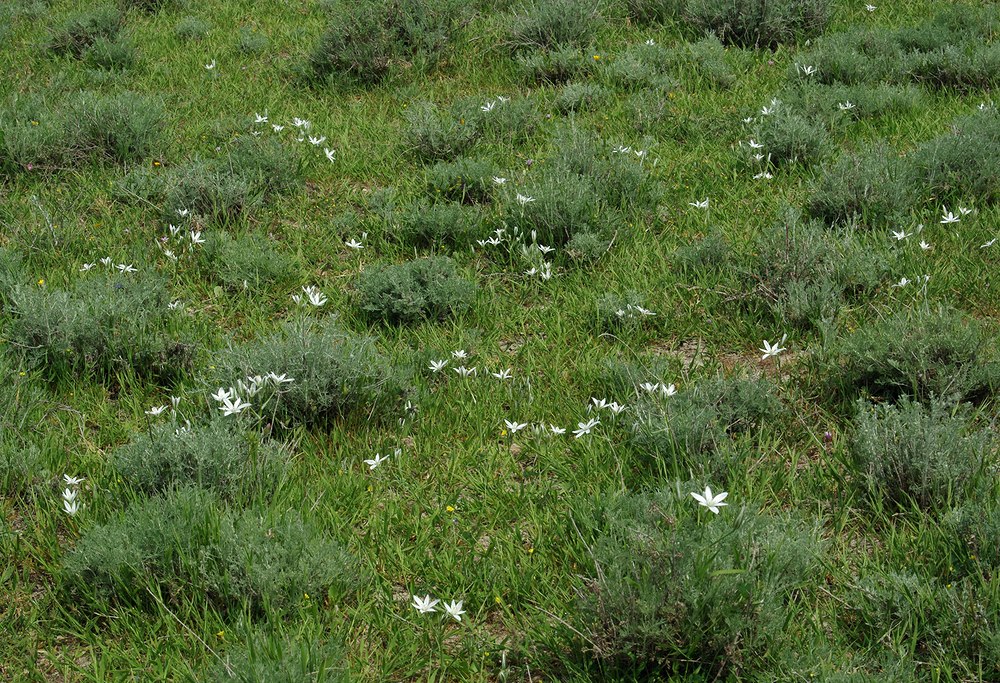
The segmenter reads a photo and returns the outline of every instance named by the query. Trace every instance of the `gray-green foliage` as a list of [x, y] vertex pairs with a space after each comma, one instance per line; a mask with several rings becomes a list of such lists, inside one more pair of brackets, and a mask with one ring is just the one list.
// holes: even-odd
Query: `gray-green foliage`
[[924, 509], [941, 510], [954, 501], [962, 501], [980, 482], [996, 445], [990, 429], [975, 426], [969, 419], [968, 410], [935, 400], [926, 405], [903, 399], [899, 404], [870, 405], [859, 401], [850, 444], [850, 451], [860, 487], [869, 500], [907, 508], [914, 504]]
[[796, 212], [789, 212], [784, 218], [762, 234], [755, 242], [743, 274], [743, 280], [756, 299], [765, 303], [779, 320], [800, 327], [811, 327], [834, 317], [842, 306], [862, 301], [872, 295], [887, 275], [890, 261], [885, 255], [865, 244], [851, 232], [834, 233], [815, 221], [802, 221]]
[[431, 246], [447, 246], [463, 249], [471, 246], [474, 239], [482, 236], [483, 228], [481, 213], [474, 207], [469, 207], [456, 202], [438, 202], [430, 205], [419, 203], [394, 213], [391, 218], [391, 228], [404, 243]]
[[787, 106], [781, 105], [771, 115], [758, 117], [755, 123], [752, 137], [763, 146], [763, 152], [767, 154], [768, 161], [777, 166], [797, 163], [804, 166], [808, 166], [820, 160], [828, 145], [828, 135], [824, 126], [797, 113]]
[[445, 54], [457, 25], [461, 6], [453, 0], [362, 0], [358, 2], [340, 2], [334, 6], [328, 27], [310, 56], [309, 65], [314, 76], [320, 79], [345, 78], [370, 85], [378, 83], [387, 77], [394, 66], [406, 61], [425, 67], [433, 66]]
[[560, 84], [585, 77], [593, 70], [595, 62], [591, 56], [585, 55], [581, 49], [576, 47], [562, 47], [552, 50], [534, 51], [518, 56], [518, 62], [524, 74], [530, 82], [535, 83]]
[[905, 162], [884, 144], [877, 144], [859, 153], [844, 155], [823, 167], [817, 179], [812, 184], [810, 195], [806, 203], [806, 211], [809, 216], [820, 219], [830, 225], [857, 225], [870, 228], [885, 227], [906, 216], [913, 205], [916, 197]]
[[248, 288], [256, 291], [263, 287], [280, 287], [289, 288], [299, 281], [302, 270], [301, 265], [295, 257], [279, 249], [268, 239], [261, 237], [234, 237], [222, 231], [212, 231], [205, 239], [205, 243], [199, 247], [197, 253], [200, 265], [207, 277], [232, 290]]
[[358, 579], [353, 558], [337, 543], [295, 512], [239, 511], [227, 509], [214, 494], [195, 488], [182, 488], [135, 503], [106, 522], [87, 529], [65, 559], [62, 574], [63, 587], [77, 600], [98, 605], [111, 601], [140, 605], [152, 605], [151, 593], [176, 606], [187, 603], [206, 604], [224, 613], [260, 615], [267, 611], [282, 613], [302, 604], [305, 595], [343, 597], [356, 587]]
[[85, 277], [71, 289], [63, 290], [39, 286], [19, 286], [11, 296], [10, 313], [5, 332], [12, 345], [32, 368], [36, 368], [50, 379], [93, 373], [105, 380], [113, 379], [120, 371], [129, 370], [143, 377], [165, 380], [176, 377], [190, 369], [194, 347], [177, 337], [174, 313], [169, 310], [170, 295], [164, 281], [159, 276], [138, 274], [133, 276], [114, 276], [93, 275]]
[[879, 399], [894, 399], [908, 395], [924, 402], [934, 396], [969, 401], [985, 399], [1000, 385], [1000, 365], [991, 353], [995, 343], [979, 321], [951, 308], [920, 308], [898, 312], [865, 326], [845, 337], [839, 337], [832, 342], [822, 363], [827, 375], [827, 383], [835, 395], [849, 397], [866, 394]]
[[551, 50], [572, 47], [586, 46], [600, 24], [600, 4], [594, 0], [529, 0], [510, 16], [506, 42], [514, 52], [530, 50]]
[[1000, 200], [1000, 113], [992, 106], [968, 116], [959, 118], [951, 123], [947, 132], [920, 145], [909, 160], [915, 184], [925, 193], [939, 201], [973, 199], [982, 204], [991, 204]]
[[77, 58], [83, 57], [84, 53], [99, 40], [115, 40], [123, 26], [123, 17], [117, 9], [110, 7], [97, 7], [72, 14], [50, 32], [47, 47], [51, 52], [61, 55], [67, 54]]
[[637, 494], [579, 507], [575, 515], [576, 528], [594, 527], [591, 575], [581, 593], [573, 619], [574, 626], [586, 639], [586, 653], [599, 662], [606, 673], [626, 677], [706, 675], [716, 679], [752, 677], [767, 672], [794, 631], [795, 597], [813, 578], [823, 552], [817, 525], [788, 514], [765, 515], [737, 502], [714, 517], [688, 495], [696, 486], [676, 485], [648, 494]]
[[180, 428], [173, 424], [160, 425], [149, 429], [113, 452], [112, 459], [116, 472], [122, 481], [136, 490], [148, 495], [162, 492], [174, 487], [189, 485], [209, 490], [230, 501], [240, 501], [252, 498], [262, 499], [272, 494], [288, 471], [290, 456], [286, 448], [274, 442], [262, 441], [259, 436], [243, 433], [228, 422], [214, 420], [206, 424]]
[[830, 16], [830, 1], [825, 0], [686, 0], [681, 11], [681, 20], [698, 31], [714, 33], [722, 42], [751, 47], [772, 48], [784, 43], [792, 43], [819, 35], [825, 28]]
[[494, 162], [483, 159], [461, 157], [450, 162], [440, 162], [428, 168], [426, 172], [426, 190], [429, 198], [435, 201], [445, 200], [462, 204], [475, 204], [488, 202], [492, 197], [494, 185], [492, 178], [498, 174]]
[[556, 107], [560, 113], [567, 114], [572, 112], [591, 111], [598, 109], [613, 98], [610, 90], [598, 84], [586, 83], [567, 83], [559, 92], [556, 99]]
[[252, 400], [261, 406], [269, 402], [275, 418], [282, 424], [326, 427], [339, 418], [355, 417], [359, 419], [378, 418], [394, 411], [410, 387], [407, 377], [380, 353], [372, 339], [348, 332], [333, 319], [318, 322], [300, 321], [289, 322], [279, 332], [232, 347], [214, 357], [214, 370], [208, 381], [209, 387], [228, 386], [243, 378], [271, 373], [288, 375], [293, 381], [281, 388], [280, 396], [270, 397], [260, 393]]
[[394, 323], [413, 323], [423, 320], [440, 320], [461, 313], [471, 305], [475, 298], [476, 286], [460, 274], [454, 262], [449, 257], [427, 257], [396, 265], [377, 266], [364, 272], [358, 280], [356, 287], [359, 306], [368, 316]]
[[716, 481], [726, 481], [741, 457], [740, 445], [733, 440], [743, 435], [751, 435], [766, 424], [772, 426], [782, 415], [783, 409], [770, 384], [766, 380], [719, 376], [702, 380], [670, 397], [646, 395], [635, 405], [632, 443], [639, 451], [658, 461], [663, 461], [665, 469], [683, 475], [690, 472], [709, 477]]
[[200, 17], [192, 16], [185, 16], [177, 22], [174, 28], [174, 33], [180, 40], [187, 41], [200, 40], [206, 37], [212, 27], [208, 21]]

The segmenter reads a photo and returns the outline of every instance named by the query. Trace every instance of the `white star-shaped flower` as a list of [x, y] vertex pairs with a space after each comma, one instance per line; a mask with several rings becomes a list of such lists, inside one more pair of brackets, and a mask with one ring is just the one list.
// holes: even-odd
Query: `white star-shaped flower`
[[719, 514], [719, 508], [729, 504], [723, 502], [728, 496], [728, 492], [722, 492], [714, 496], [710, 488], [707, 485], [703, 495], [692, 492], [691, 496], [695, 498], [701, 506], [708, 508], [713, 514]]
[[435, 612], [437, 611], [435, 606], [440, 602], [438, 599], [431, 600], [430, 595], [425, 595], [422, 599], [416, 595], [412, 595], [413, 602], [412, 606], [422, 614]]

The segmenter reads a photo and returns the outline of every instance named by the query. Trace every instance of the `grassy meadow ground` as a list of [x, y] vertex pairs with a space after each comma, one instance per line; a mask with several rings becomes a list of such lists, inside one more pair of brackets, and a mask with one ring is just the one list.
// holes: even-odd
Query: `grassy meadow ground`
[[[1000, 501], [997, 496], [997, 293], [992, 284], [1000, 253], [1000, 129], [990, 90], [1000, 84], [1000, 9], [991, 3], [777, 1], [826, 9], [826, 18], [763, 47], [704, 39], [718, 3], [640, 0], [424, 3], [221, 0], [112, 5], [89, 0], [7, 0], [0, 8], [0, 455], [0, 679], [15, 681], [426, 681], [1000, 681]], [[361, 58], [318, 59], [325, 34], [369, 9], [393, 6], [407, 29], [380, 35], [392, 48], [381, 75]], [[708, 486], [729, 496], [715, 514], [693, 498]], [[834, 40], [870, 30], [870, 55]], [[95, 6], [109, 8], [104, 20], [63, 30]], [[412, 262], [430, 269], [427, 279], [381, 266]], [[221, 412], [220, 386], [251, 405]], [[678, 7], [676, 15], [645, 22], [641, 8]], [[413, 606], [425, 594], [440, 600], [429, 614]], [[328, 51], [347, 55], [364, 30]], [[443, 609], [462, 600], [460, 621]]]

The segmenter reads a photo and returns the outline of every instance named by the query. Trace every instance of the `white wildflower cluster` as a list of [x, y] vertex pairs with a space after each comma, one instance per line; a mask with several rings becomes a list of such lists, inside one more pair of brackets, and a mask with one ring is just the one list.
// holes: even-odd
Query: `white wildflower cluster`
[[[440, 599], [431, 599], [429, 594], [421, 598], [416, 595], [412, 595], [412, 606], [421, 614], [437, 613], [437, 606], [440, 602]], [[449, 602], [445, 604], [443, 613], [445, 618], [450, 617], [456, 621], [460, 622], [462, 615], [466, 613], [463, 609], [463, 600]]]
[[[315, 147], [322, 147], [326, 159], [332, 163], [336, 161], [336, 150], [325, 146], [326, 136], [312, 135], [312, 122], [294, 116], [290, 124], [281, 124], [271, 123], [270, 127], [275, 134], [280, 133], [287, 128], [295, 132], [297, 142], [308, 144]], [[269, 117], [255, 112], [254, 123], [257, 127], [251, 134], [255, 136], [261, 136], [263, 124], [269, 124]]]
[[645, 382], [638, 385], [636, 387], [649, 394], [658, 394], [663, 397], [669, 397], [675, 395], [677, 391], [675, 384], [667, 384], [659, 382], [655, 383], [649, 382]]
[[638, 305], [628, 304], [624, 307], [615, 311], [615, 316], [622, 320], [633, 320], [655, 316], [655, 312]]
[[481, 105], [480, 110], [484, 113], [489, 113], [495, 110], [499, 106], [509, 102], [509, 97], [502, 96], [498, 96], [493, 99], [488, 101]]
[[290, 378], [285, 374], [279, 375], [271, 371], [266, 375], [249, 376], [245, 380], [237, 380], [236, 387], [220, 388], [210, 397], [220, 404], [218, 409], [223, 412], [223, 416], [237, 415], [252, 407], [252, 403], [245, 401], [244, 398], [252, 398], [264, 389], [269, 387], [274, 389], [274, 395], [280, 394], [280, 389], [285, 385], [294, 382], [294, 378]]
[[70, 516], [75, 516], [81, 506], [78, 498], [79, 490], [78, 486], [86, 479], [82, 477], [71, 476], [64, 474], [63, 479], [66, 487], [62, 492], [62, 496], [63, 510]]
[[328, 298], [314, 285], [302, 286], [303, 295], [293, 294], [292, 297], [294, 303], [299, 306], [305, 306], [310, 305], [314, 307], [321, 307], [328, 302]]
[[[157, 246], [167, 258], [174, 262], [178, 262], [178, 254], [192, 253], [197, 246], [206, 243], [201, 230], [192, 228], [185, 229], [177, 225], [168, 224], [168, 234], [164, 235], [156, 242]], [[177, 212], [180, 219], [186, 218], [190, 213], [188, 209], [182, 209]]]
[[[107, 269], [112, 271], [116, 270], [122, 273], [133, 273], [138, 271], [132, 264], [127, 264], [123, 263], [115, 264], [111, 256], [107, 256], [99, 259], [99, 263]], [[83, 263], [80, 269], [81, 272], [86, 272], [91, 270], [99, 264], [95, 261], [94, 263]]]

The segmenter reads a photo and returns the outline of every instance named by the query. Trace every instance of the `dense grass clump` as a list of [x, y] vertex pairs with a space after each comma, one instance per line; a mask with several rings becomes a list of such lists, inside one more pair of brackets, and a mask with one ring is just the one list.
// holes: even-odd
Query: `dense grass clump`
[[74, 288], [67, 290], [51, 289], [41, 286], [22, 286], [14, 291], [5, 333], [13, 346], [28, 364], [52, 380], [93, 374], [105, 381], [113, 380], [120, 372], [129, 371], [144, 378], [167, 380], [177, 377], [190, 370], [194, 350], [192, 345], [178, 338], [175, 314], [169, 309], [170, 295], [164, 281], [155, 275], [129, 276], [116, 277], [95, 276], [83, 278]]
[[460, 5], [453, 0], [436, 0], [429, 2], [418, 0], [362, 0], [358, 2], [341, 2], [336, 4], [329, 21], [329, 26], [310, 56], [309, 65], [314, 77], [323, 80], [339, 77], [369, 85], [379, 83], [387, 77], [391, 69], [405, 61], [424, 68], [432, 66], [442, 58], [457, 26]]
[[824, 126], [797, 113], [787, 106], [781, 105], [774, 113], [758, 118], [755, 124], [752, 137], [763, 146], [763, 152], [767, 154], [768, 161], [776, 166], [795, 164], [806, 166], [812, 165], [820, 160], [828, 145], [828, 135]]
[[345, 670], [343, 644], [328, 635], [320, 637], [304, 634], [286, 635], [261, 629], [250, 633], [242, 643], [232, 645], [226, 649], [223, 661], [215, 664], [204, 680], [209, 683], [336, 683], [350, 681]]
[[439, 162], [426, 170], [426, 192], [431, 200], [445, 200], [462, 204], [477, 204], [489, 202], [496, 186], [492, 179], [498, 175], [495, 165], [490, 160], [462, 157], [450, 162]]
[[261, 615], [266, 610], [281, 613], [301, 605], [305, 595], [344, 598], [358, 583], [353, 560], [341, 546], [295, 512], [274, 513], [251, 510], [239, 512], [226, 509], [215, 495], [195, 488], [182, 488], [134, 504], [107, 522], [88, 529], [65, 560], [62, 575], [64, 586], [78, 602], [100, 605], [112, 602], [152, 607], [154, 595], [173, 606], [206, 603], [223, 613]]
[[507, 43], [514, 52], [533, 50], [553, 50], [586, 46], [594, 34], [600, 22], [600, 4], [592, 0], [530, 0], [510, 16]]
[[806, 207], [807, 214], [830, 225], [855, 225], [871, 228], [883, 228], [905, 217], [915, 202], [916, 197], [905, 162], [885, 145], [877, 145], [858, 154], [846, 154], [822, 168], [817, 180], [813, 183]]
[[599, 528], [592, 544], [592, 576], [581, 591], [573, 623], [587, 641], [588, 654], [609, 677], [682, 676], [697, 673], [719, 679], [751, 677], [767, 672], [790, 637], [789, 624], [794, 622], [796, 594], [807, 586], [818, 567], [823, 548], [816, 527], [789, 515], [766, 515], [737, 503], [714, 517], [691, 499], [688, 492], [697, 487], [676, 485], [648, 494], [628, 495], [576, 512], [582, 522], [589, 516]]
[[253, 498], [261, 499], [272, 494], [289, 469], [289, 452], [279, 444], [260, 440], [258, 436], [243, 433], [232, 425], [221, 420], [214, 420], [206, 424], [180, 429], [171, 424], [152, 427], [129, 443], [116, 449], [112, 455], [115, 470], [124, 483], [136, 490], [148, 495], [164, 492], [170, 488], [190, 485], [209, 490], [230, 501], [241, 501]]
[[988, 107], [969, 116], [960, 118], [951, 123], [948, 132], [924, 143], [914, 152], [910, 160], [914, 181], [928, 197], [938, 202], [971, 199], [985, 205], [995, 203], [1000, 199], [1000, 114], [995, 107]]
[[970, 401], [984, 399], [1000, 386], [1000, 365], [991, 354], [993, 343], [980, 322], [950, 308], [923, 309], [900, 311], [832, 342], [826, 360], [826, 372], [836, 395], [853, 396], [864, 394], [881, 399], [896, 399], [907, 395], [925, 402], [933, 396]]
[[371, 339], [346, 332], [336, 321], [328, 319], [317, 323], [302, 321], [287, 323], [278, 333], [233, 347], [215, 357], [213, 374], [208, 383], [210, 387], [229, 386], [246, 377], [263, 376], [273, 373], [291, 378], [292, 382], [273, 392], [265, 390], [251, 399], [257, 407], [267, 406], [266, 412], [259, 415], [262, 419], [274, 417], [282, 424], [327, 427], [336, 419], [354, 417], [362, 420], [381, 417], [397, 408], [409, 387], [406, 377], [380, 353]]
[[474, 239], [482, 236], [483, 228], [483, 219], [481, 213], [474, 208], [455, 202], [439, 202], [430, 205], [419, 203], [393, 213], [390, 219], [392, 231], [405, 243], [426, 246], [448, 246], [460, 249], [470, 247]]
[[420, 102], [408, 108], [405, 115], [404, 143], [413, 154], [423, 160], [453, 160], [466, 153], [479, 138], [481, 134], [474, 119], [466, 121], [461, 112], [455, 109], [445, 110], [430, 102]]
[[38, 440], [45, 432], [45, 418], [47, 403], [45, 393], [31, 382], [24, 372], [19, 372], [10, 354], [3, 352], [0, 356], [0, 371], [7, 380], [0, 384], [0, 494], [13, 495], [23, 492], [50, 474], [42, 467]]
[[665, 397], [654, 395], [645, 396], [636, 407], [632, 443], [639, 451], [660, 462], [666, 471], [685, 476], [692, 473], [723, 482], [728, 480], [741, 457], [739, 445], [733, 440], [743, 435], [750, 435], [766, 424], [772, 424], [784, 411], [769, 382], [737, 377], [716, 377], [700, 381], [673, 396]]
[[595, 67], [595, 62], [591, 56], [585, 54], [580, 48], [572, 47], [564, 47], [546, 51], [534, 51], [518, 56], [518, 62], [524, 75], [531, 83], [560, 85], [570, 81], [584, 79]]
[[429, 257], [417, 259], [403, 264], [376, 267], [363, 273], [356, 284], [359, 307], [371, 318], [384, 320], [391, 323], [413, 323], [425, 320], [440, 320], [461, 313], [471, 305], [475, 297], [476, 287], [474, 283], [461, 276], [454, 262], [449, 257]]
[[905, 399], [897, 405], [887, 404], [873, 406], [859, 402], [850, 448], [851, 456], [859, 474], [859, 483], [864, 495], [876, 504], [888, 504], [906, 509], [914, 505], [927, 510], [942, 510], [952, 503], [962, 501], [980, 482], [996, 445], [990, 429], [976, 428], [970, 424], [967, 410], [958, 410], [935, 399], [926, 406]]
[[829, 18], [830, 8], [828, 0], [688, 0], [685, 4], [682, 15], [685, 22], [698, 30], [714, 33], [722, 42], [751, 47], [772, 48], [784, 43], [792, 43], [819, 35], [824, 30]]

